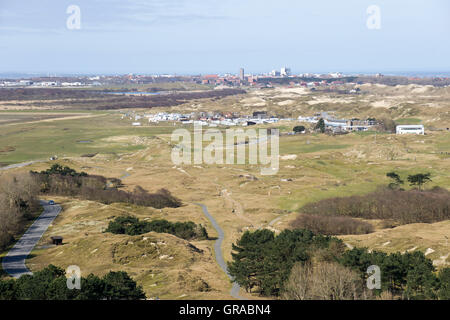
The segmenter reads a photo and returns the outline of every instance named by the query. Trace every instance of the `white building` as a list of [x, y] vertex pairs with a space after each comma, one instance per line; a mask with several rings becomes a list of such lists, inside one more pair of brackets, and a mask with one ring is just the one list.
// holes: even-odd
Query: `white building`
[[285, 67], [281, 68], [281, 70], [280, 75], [286, 77], [291, 75], [291, 69], [287, 67]]
[[424, 126], [422, 125], [399, 125], [397, 126], [396, 127], [396, 134], [419, 134], [424, 135]]

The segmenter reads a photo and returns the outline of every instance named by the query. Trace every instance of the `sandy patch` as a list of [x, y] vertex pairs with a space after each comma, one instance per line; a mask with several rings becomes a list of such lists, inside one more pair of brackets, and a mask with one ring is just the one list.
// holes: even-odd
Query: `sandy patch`
[[296, 102], [293, 100], [287, 100], [283, 101], [276, 103], [280, 106], [285, 106], [294, 104]]
[[264, 106], [266, 105], [266, 101], [262, 98], [258, 97], [252, 97], [250, 98], [246, 98], [241, 100], [240, 103], [241, 103], [245, 106]]
[[333, 98], [327, 97], [323, 97], [319, 98], [313, 97], [313, 100], [306, 102], [310, 105], [314, 105], [322, 103], [331, 103], [335, 104], [339, 103], [344, 104], [352, 103], [354, 101], [351, 99]]
[[297, 159], [297, 155], [293, 154], [291, 155], [286, 155], [280, 156], [280, 159], [283, 160], [295, 160]]

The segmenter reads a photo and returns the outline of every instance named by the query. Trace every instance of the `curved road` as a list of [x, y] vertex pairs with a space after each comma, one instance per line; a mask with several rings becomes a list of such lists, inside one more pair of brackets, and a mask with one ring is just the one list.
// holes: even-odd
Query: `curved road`
[[40, 200], [40, 204], [44, 207], [44, 212], [40, 215], [23, 235], [20, 239], [2, 260], [2, 264], [3, 270], [13, 277], [18, 278], [25, 274], [32, 274], [26, 266], [25, 261], [27, 257], [31, 252], [55, 218], [61, 212], [61, 208], [58, 204], [50, 205], [45, 201]]
[[[214, 245], [214, 249], [217, 262], [221, 268], [227, 275], [231, 280], [233, 280], [227, 269], [227, 267], [222, 254], [221, 246], [224, 239], [224, 233], [223, 231], [216, 221], [211, 215], [205, 205], [198, 203], [194, 203], [201, 207], [205, 216], [209, 219], [211, 223], [218, 233], [218, 238]], [[236, 282], [233, 282], [232, 288], [230, 293], [232, 297], [241, 300], [247, 300], [247, 299], [239, 295], [240, 287]]]

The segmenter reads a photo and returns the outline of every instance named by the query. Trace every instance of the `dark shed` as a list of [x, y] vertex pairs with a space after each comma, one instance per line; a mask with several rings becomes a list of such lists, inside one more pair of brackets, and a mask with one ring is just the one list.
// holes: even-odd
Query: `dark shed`
[[63, 237], [59, 236], [53, 236], [51, 237], [52, 243], [53, 244], [58, 245], [62, 245]]

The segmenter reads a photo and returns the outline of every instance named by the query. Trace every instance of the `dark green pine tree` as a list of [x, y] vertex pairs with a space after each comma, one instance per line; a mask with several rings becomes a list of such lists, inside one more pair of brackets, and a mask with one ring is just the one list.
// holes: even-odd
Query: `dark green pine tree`
[[439, 285], [438, 298], [441, 300], [450, 300], [450, 268], [447, 267], [440, 270], [439, 275]]
[[430, 177], [431, 174], [429, 173], [425, 173], [427, 174], [423, 174], [409, 175], [407, 179], [411, 186], [417, 185], [419, 189], [420, 191], [422, 186], [422, 185], [428, 182], [432, 181]]
[[325, 122], [323, 118], [320, 118], [318, 122], [315, 127], [315, 129], [320, 131], [322, 133], [326, 132], [325, 131]]
[[228, 270], [230, 274], [238, 284], [248, 291], [255, 287], [261, 287], [261, 281], [264, 275], [265, 256], [268, 251], [268, 247], [274, 239], [274, 233], [266, 229], [251, 232], [245, 232], [237, 244], [233, 244], [232, 249], [233, 249], [232, 256], [233, 261], [228, 263]]
[[132, 279], [131, 279], [127, 273], [122, 271], [116, 272], [110, 272], [105, 275], [103, 279], [105, 287], [104, 288], [104, 295], [106, 299], [111, 300], [132, 300], [145, 299], [145, 295], [141, 287], [136, 285], [136, 282]]
[[397, 189], [400, 185], [404, 183], [404, 182], [397, 173], [393, 172], [390, 172], [385, 175], [393, 180], [392, 181], [392, 182], [388, 185], [390, 189]]

